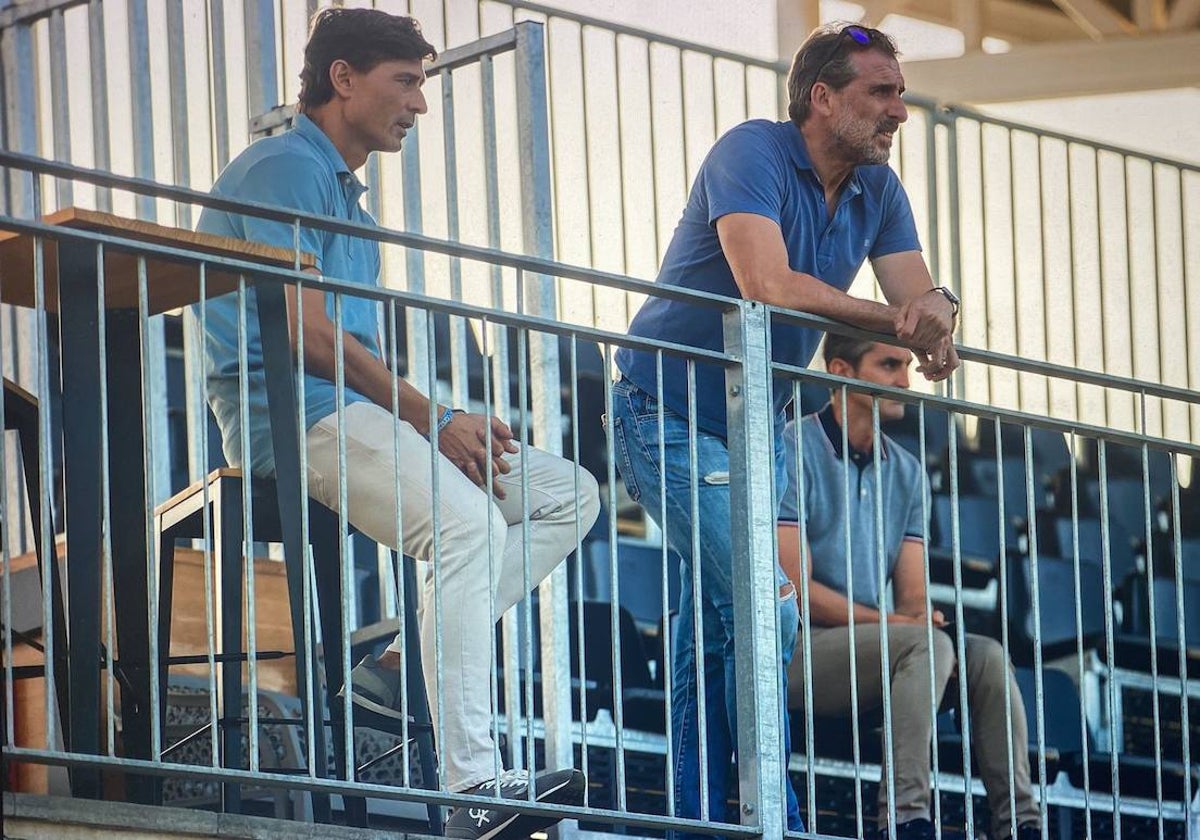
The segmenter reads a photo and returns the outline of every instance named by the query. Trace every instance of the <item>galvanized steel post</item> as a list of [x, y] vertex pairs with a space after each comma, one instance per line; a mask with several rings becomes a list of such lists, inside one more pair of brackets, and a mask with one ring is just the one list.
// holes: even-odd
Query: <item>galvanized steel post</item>
[[[526, 254], [550, 258], [554, 249], [544, 28], [539, 22], [516, 23], [515, 73], [519, 135], [523, 244]], [[569, 619], [567, 605], [567, 579], [565, 566], [560, 566], [539, 585], [539, 594], [546, 765], [551, 768], [571, 767], [574, 761], [570, 734], [571, 706], [569, 671]], [[539, 448], [560, 455], [562, 440], [558, 343], [556, 335], [529, 335], [534, 442]], [[526, 277], [524, 303], [527, 313], [557, 319], [557, 293], [552, 279], [532, 273]]]
[[726, 370], [729, 463], [733, 558], [735, 646], [738, 732], [737, 741], [742, 824], [759, 826], [763, 837], [782, 837], [787, 827], [782, 782], [785, 771], [783, 755], [781, 662], [777, 650], [775, 514], [773, 488], [774, 466], [770, 360], [768, 348], [769, 315], [764, 304], [747, 300], [724, 314], [725, 350], [742, 362]]

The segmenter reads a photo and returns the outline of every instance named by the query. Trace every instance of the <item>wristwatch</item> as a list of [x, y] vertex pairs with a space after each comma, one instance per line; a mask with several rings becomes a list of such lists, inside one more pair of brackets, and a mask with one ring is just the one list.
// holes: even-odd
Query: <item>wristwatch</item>
[[957, 317], [960, 309], [961, 302], [959, 297], [950, 289], [944, 285], [932, 288], [930, 291], [939, 293], [953, 306], [953, 317]]

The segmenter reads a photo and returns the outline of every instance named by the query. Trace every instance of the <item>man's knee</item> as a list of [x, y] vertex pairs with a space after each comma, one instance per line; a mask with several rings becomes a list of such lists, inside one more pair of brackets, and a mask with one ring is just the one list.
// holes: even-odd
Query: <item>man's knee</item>
[[985, 637], [971, 637], [966, 654], [968, 679], [1000, 685], [1008, 678], [1009, 669], [1003, 646], [996, 640]]
[[577, 474], [578, 486], [576, 501], [577, 510], [582, 532], [585, 533], [590, 530], [598, 518], [600, 510], [599, 487], [597, 480], [589, 471], [578, 465], [572, 464]]

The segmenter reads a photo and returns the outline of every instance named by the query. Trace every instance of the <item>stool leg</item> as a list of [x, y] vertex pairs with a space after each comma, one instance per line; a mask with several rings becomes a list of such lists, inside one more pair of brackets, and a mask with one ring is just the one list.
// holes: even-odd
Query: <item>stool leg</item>
[[[165, 732], [168, 700], [169, 668], [175, 544], [175, 538], [172, 533], [164, 531], [161, 517], [156, 517], [155, 529], [159, 545], [159, 585], [158, 600], [159, 604], [158, 643], [159, 661], [150, 665], [157, 668], [157, 677], [159, 685], [159, 700], [157, 712], [159, 719], [160, 733]], [[162, 804], [163, 781], [160, 776], [153, 779], [151, 792], [153, 804]]]
[[[241, 565], [243, 524], [241, 504], [240, 481], [220, 481], [214, 488], [214, 516], [213, 531], [217, 535], [214, 557], [220, 603], [220, 619], [217, 626], [218, 646], [222, 654], [229, 655], [232, 660], [223, 662], [218, 687], [218, 701], [221, 759], [221, 766], [242, 769], [241, 723], [242, 665], [236, 654], [240, 654], [243, 628]], [[226, 812], [241, 812], [241, 790], [238, 784], [222, 784], [222, 809]]]
[[[323, 644], [326, 689], [331, 702], [342, 685], [344, 669], [343, 642], [344, 637], [340, 612], [343, 605], [341, 557], [339, 533], [340, 525], [337, 515], [325, 507], [314, 504], [310, 506], [310, 539], [312, 543]], [[344, 716], [334, 709], [335, 703], [330, 702], [331, 729], [337, 773], [340, 778], [349, 780], [356, 757], [353, 752], [348, 755], [345, 746], [345, 729]], [[366, 800], [361, 797], [343, 797], [347, 825], [366, 827], [367, 823]], [[348, 695], [343, 702], [350, 703]]]
[[[416, 724], [432, 724], [427, 692], [425, 685], [422, 663], [416, 601], [416, 582], [415, 561], [403, 556], [400, 561], [403, 567], [405, 597], [403, 611], [405, 626], [407, 683], [409, 694], [409, 710]], [[423, 787], [430, 790], [438, 790], [438, 776], [432, 728], [422, 729], [415, 733]], [[441, 806], [431, 803], [427, 807], [430, 834], [440, 837], [443, 827]]]
[[[315, 639], [311, 636], [306, 639], [305, 634], [304, 592], [309, 583], [305, 573], [303, 557], [296, 557], [290, 552], [285, 552], [285, 564], [288, 583], [289, 603], [294, 642], [297, 690], [301, 703], [301, 722], [307, 721], [310, 704], [310, 699], [305, 687], [311, 675], [315, 689], [312, 699], [314, 730], [306, 735], [311, 739], [316, 776], [326, 777], [326, 754], [323, 719], [323, 705], [320, 701], [320, 685], [315, 668], [315, 662], [309, 656], [309, 651], [315, 651]], [[313, 793], [312, 798], [313, 818], [315, 822], [328, 823], [332, 821], [330, 799], [327, 794]]]

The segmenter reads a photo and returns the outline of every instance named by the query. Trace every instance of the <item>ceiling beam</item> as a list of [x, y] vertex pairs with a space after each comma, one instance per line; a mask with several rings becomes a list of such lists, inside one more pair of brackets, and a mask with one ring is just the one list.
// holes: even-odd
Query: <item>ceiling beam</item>
[[1172, 29], [1185, 29], [1195, 27], [1200, 24], [1200, 0], [1176, 0], [1168, 15], [1167, 28]]
[[1137, 29], [1134, 25], [1102, 0], [1053, 0], [1053, 2], [1085, 32], [1094, 40], [1100, 40], [1107, 36], [1136, 33]]
[[1006, 54], [973, 54], [951, 59], [906, 62], [902, 67], [909, 90], [941, 101], [966, 104], [1030, 100], [1071, 96], [1188, 87], [1195, 87], [1200, 76], [1200, 31], [1183, 34], [1169, 34], [1113, 39], [1098, 43], [1085, 41], [1016, 46]]
[[[1019, 0], [984, 0], [985, 34], [1016, 43], [1081, 39], [1085, 36], [1078, 26], [1059, 11]], [[896, 12], [908, 16], [953, 28], [957, 27], [956, 8], [957, 0], [906, 0], [897, 4]]]

